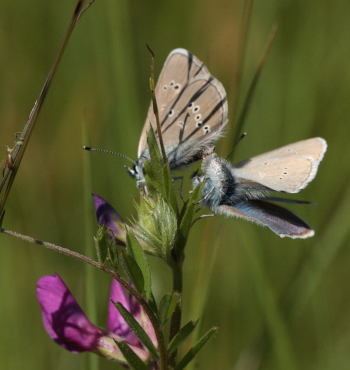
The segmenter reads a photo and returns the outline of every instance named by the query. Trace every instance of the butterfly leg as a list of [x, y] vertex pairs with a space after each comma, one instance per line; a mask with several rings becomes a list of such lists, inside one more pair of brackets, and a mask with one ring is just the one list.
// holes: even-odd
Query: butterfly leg
[[214, 190], [214, 186], [202, 199], [195, 203], [192, 203], [192, 205], [197, 205], [207, 200], [211, 194]]
[[178, 176], [180, 177], [173, 177], [173, 181], [175, 181], [180, 180], [181, 182], [179, 187], [179, 191], [181, 199], [182, 199], [183, 203], [185, 203], [185, 202], [182, 191], [183, 181], [184, 177], [183, 179], [183, 176]]
[[216, 213], [211, 214], [203, 215], [197, 218], [192, 222], [191, 227], [192, 228], [194, 224], [198, 221], [203, 218], [212, 217], [216, 216]]

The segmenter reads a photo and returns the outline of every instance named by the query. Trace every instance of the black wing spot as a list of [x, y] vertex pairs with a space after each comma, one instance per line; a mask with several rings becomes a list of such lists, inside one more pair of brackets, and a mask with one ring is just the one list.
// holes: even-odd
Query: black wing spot
[[203, 131], [204, 129], [204, 134], [209, 134], [210, 132], [210, 127], [211, 126], [207, 125], [205, 127], [204, 125]]
[[195, 118], [198, 122], [201, 118], [201, 114], [198, 114], [198, 116], [197, 114]]
[[196, 123], [196, 125], [198, 128], [202, 126], [203, 124], [204, 123], [200, 121]]
[[192, 108], [194, 104], [195, 103], [191, 102], [188, 104], [188, 108]]
[[200, 110], [200, 106], [196, 106], [193, 108], [193, 112], [198, 112]]
[[163, 88], [164, 91], [168, 90], [167, 89], [167, 85], [164, 85]]
[[174, 115], [174, 111], [175, 110], [171, 109], [168, 114], [169, 118], [170, 117]]

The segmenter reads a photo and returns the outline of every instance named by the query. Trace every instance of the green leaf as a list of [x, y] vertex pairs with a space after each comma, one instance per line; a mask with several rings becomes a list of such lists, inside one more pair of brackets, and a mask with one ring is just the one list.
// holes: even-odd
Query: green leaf
[[144, 162], [145, 179], [149, 187], [151, 184], [151, 187], [155, 188], [158, 193], [161, 193], [161, 187], [159, 184], [155, 174], [154, 173], [153, 168], [150, 161], [146, 159]]
[[96, 237], [94, 238], [96, 251], [99, 263], [104, 263], [106, 259], [108, 254], [108, 250], [110, 245], [109, 241], [109, 237], [110, 229], [105, 226], [106, 225], [100, 225], [98, 229]]
[[157, 315], [158, 313], [158, 309], [156, 301], [154, 296], [151, 291], [151, 295], [149, 300], [148, 303], [152, 311]]
[[196, 204], [201, 200], [202, 190], [205, 183], [204, 181], [198, 185], [193, 191], [188, 201], [185, 203], [181, 212], [181, 220], [179, 230], [179, 241], [178, 245], [181, 246], [181, 245], [185, 246], [192, 225], [193, 219], [196, 209]]
[[145, 346], [153, 356], [154, 358], [158, 359], [159, 355], [157, 350], [153, 343], [145, 331], [142, 327], [137, 321], [130, 313], [120, 302], [116, 302], [115, 305], [119, 312], [122, 316], [132, 331]]
[[160, 169], [163, 167], [163, 160], [161, 152], [152, 125], [147, 133], [147, 142], [149, 150], [152, 165], [154, 165]]
[[159, 315], [158, 313], [160, 324], [163, 326], [169, 320], [173, 313], [175, 309], [177, 301], [179, 297], [178, 293], [174, 293], [170, 294], [171, 293], [167, 293], [162, 296], [162, 297], [159, 304]]
[[143, 276], [144, 286], [144, 292], [146, 299], [149, 299], [151, 294], [151, 274], [147, 258], [140, 244], [134, 234], [132, 230], [127, 226], [127, 244], [129, 253], [133, 256], [141, 271]]
[[115, 340], [115, 342], [119, 348], [131, 368], [137, 370], [148, 370], [148, 367], [137, 355], [130, 347], [127, 343], [123, 342], [119, 342]]
[[177, 349], [180, 344], [190, 335], [195, 328], [199, 320], [195, 321], [191, 321], [189, 322], [183, 327], [180, 330], [174, 337], [169, 344], [167, 349], [167, 353], [170, 354]]
[[[163, 196], [165, 196], [165, 192], [163, 172], [163, 161], [156, 137], [152, 127], [147, 133], [147, 140], [150, 157], [150, 161], [151, 171], [149, 172], [149, 176], [155, 188], [160, 190]], [[146, 168], [146, 173], [148, 173], [147, 170]]]
[[171, 206], [176, 214], [178, 214], [178, 208], [177, 203], [174, 186], [173, 180], [169, 165], [167, 162], [163, 167], [163, 176], [165, 195], [168, 202]]
[[144, 281], [142, 272], [140, 268], [134, 258], [128, 253], [122, 252], [123, 259], [121, 260], [124, 269], [129, 278], [133, 283], [135, 287], [140, 294], [143, 294], [144, 288]]
[[119, 257], [117, 249], [114, 244], [113, 246], [110, 247], [108, 253], [107, 260], [112, 268], [114, 270], [118, 270], [119, 266]]
[[195, 346], [191, 348], [188, 352], [177, 365], [174, 370], [181, 370], [185, 368], [188, 364], [213, 335], [217, 333], [218, 329], [217, 327], [213, 327], [197, 342]]

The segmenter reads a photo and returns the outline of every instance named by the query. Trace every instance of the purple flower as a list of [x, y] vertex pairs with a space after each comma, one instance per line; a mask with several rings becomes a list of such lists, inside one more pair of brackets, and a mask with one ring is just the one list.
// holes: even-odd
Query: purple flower
[[113, 236], [120, 236], [125, 239], [126, 235], [125, 226], [123, 220], [113, 207], [106, 201], [101, 197], [95, 194], [93, 194], [94, 199], [94, 203], [97, 219], [99, 225], [104, 225], [110, 229], [114, 233], [110, 236], [114, 237], [116, 244], [123, 246], [126, 244]]
[[128, 297], [122, 285], [113, 279], [110, 294], [110, 301], [108, 311], [108, 327], [109, 331], [101, 330], [90, 322], [61, 278], [57, 275], [45, 276], [40, 279], [37, 284], [37, 295], [42, 311], [43, 324], [48, 334], [55, 342], [71, 352], [76, 353], [86, 351], [90, 351], [125, 364], [126, 362], [114, 340], [127, 342], [134, 352], [139, 356], [141, 360], [146, 362], [151, 356], [128, 326], [112, 302], [121, 302], [123, 305], [143, 327], [155, 345], [157, 346], [154, 330], [148, 318], [139, 304], [134, 297]]

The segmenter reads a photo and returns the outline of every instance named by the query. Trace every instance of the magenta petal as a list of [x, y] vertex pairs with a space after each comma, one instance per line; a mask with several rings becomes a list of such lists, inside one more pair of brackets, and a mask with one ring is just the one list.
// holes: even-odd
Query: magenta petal
[[45, 276], [40, 279], [37, 284], [37, 295], [42, 311], [43, 324], [50, 337], [58, 344], [70, 351], [75, 353], [85, 351], [95, 351], [99, 338], [106, 334], [91, 323], [88, 319], [63, 281], [57, 274], [52, 276]]
[[[112, 206], [106, 201], [101, 197], [95, 194], [93, 194], [95, 208], [97, 219], [99, 225], [104, 225], [110, 229], [111, 229], [115, 236], [116, 235], [125, 237], [125, 231], [120, 229], [124, 223], [124, 222], [120, 216]], [[116, 244], [124, 246], [126, 244], [116, 239]]]
[[119, 302], [136, 318], [135, 316], [138, 316], [141, 308], [140, 304], [136, 301], [134, 297], [128, 295], [123, 287], [117, 280], [113, 279], [112, 281], [110, 293], [110, 299], [108, 309], [108, 330], [121, 337], [128, 342], [136, 346], [140, 346], [140, 342], [118, 311], [113, 302]]

